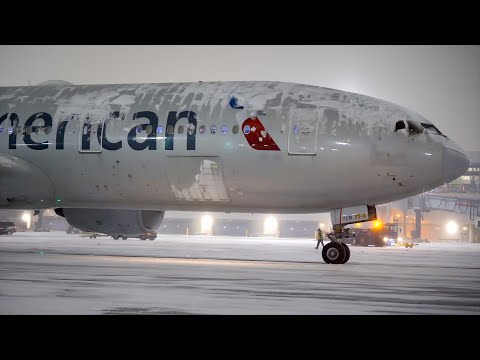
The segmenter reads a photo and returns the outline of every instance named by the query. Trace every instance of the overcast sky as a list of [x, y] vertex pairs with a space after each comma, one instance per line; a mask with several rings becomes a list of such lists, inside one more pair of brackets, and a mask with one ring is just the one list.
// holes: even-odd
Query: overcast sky
[[480, 46], [262, 46], [48, 46], [25, 46], [0, 46], [0, 86], [36, 84], [48, 80], [66, 80], [76, 84], [158, 82], [254, 80], [288, 81], [352, 91], [390, 101], [416, 111], [434, 123], [443, 132], [468, 151], [480, 151]]

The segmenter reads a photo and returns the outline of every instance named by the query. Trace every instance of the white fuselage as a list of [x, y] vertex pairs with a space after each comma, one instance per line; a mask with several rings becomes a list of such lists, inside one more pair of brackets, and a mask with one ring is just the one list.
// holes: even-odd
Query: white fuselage
[[[461, 175], [466, 163], [460, 164], [464, 152], [449, 139], [428, 129], [432, 124], [418, 114], [391, 103], [361, 95], [313, 86], [275, 82], [193, 83], [98, 85], [80, 86], [64, 85], [0, 88], [0, 208], [37, 209], [53, 207], [164, 210], [200, 210], [234, 212], [310, 213], [363, 204], [379, 204], [403, 198], [432, 189]], [[395, 130], [403, 120], [405, 128]]]

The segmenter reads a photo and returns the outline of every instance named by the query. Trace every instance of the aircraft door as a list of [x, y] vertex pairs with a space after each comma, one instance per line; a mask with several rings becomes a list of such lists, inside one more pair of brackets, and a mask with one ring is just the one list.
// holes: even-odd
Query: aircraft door
[[81, 130], [79, 138], [79, 152], [84, 153], [102, 153], [102, 145], [104, 126], [105, 117], [95, 114], [88, 113], [83, 116], [81, 123]]
[[315, 110], [305, 109], [296, 109], [292, 111], [290, 122], [288, 140], [288, 153], [291, 155], [316, 155], [319, 113]]

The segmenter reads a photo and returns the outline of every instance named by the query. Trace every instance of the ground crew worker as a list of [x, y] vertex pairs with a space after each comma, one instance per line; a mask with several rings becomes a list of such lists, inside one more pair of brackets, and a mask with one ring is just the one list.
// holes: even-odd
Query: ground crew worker
[[319, 245], [323, 240], [323, 233], [321, 229], [319, 227], [316, 234], [317, 240], [317, 244], [315, 249], [318, 249]]

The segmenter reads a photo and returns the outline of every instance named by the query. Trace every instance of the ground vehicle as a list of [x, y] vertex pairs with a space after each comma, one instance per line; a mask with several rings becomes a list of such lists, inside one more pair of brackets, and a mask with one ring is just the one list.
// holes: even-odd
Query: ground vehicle
[[6, 235], [4, 234], [11, 235], [15, 232], [16, 232], [16, 227], [14, 223], [12, 222], [0, 222], [0, 234]]
[[153, 240], [157, 237], [157, 233], [155, 232], [148, 232], [139, 236], [140, 239], [143, 240]]
[[69, 234], [79, 234], [82, 232], [76, 228], [74, 228], [74, 227], [70, 225], [66, 230], [66, 233]]
[[387, 223], [383, 224], [379, 221], [375, 221], [372, 228], [366, 229], [355, 229], [355, 234], [352, 240], [352, 245], [363, 246], [374, 245], [378, 247], [396, 245], [399, 239], [401, 239], [398, 224], [394, 223]]
[[[157, 237], [157, 233], [155, 232], [147, 232], [137, 236], [142, 240], [153, 240]], [[116, 240], [120, 239], [121, 237], [124, 241], [125, 240], [129, 237], [128, 236], [122, 235], [112, 235], [112, 238]], [[129, 236], [132, 237], [138, 237], [136, 236]]]

